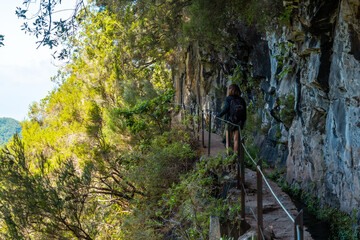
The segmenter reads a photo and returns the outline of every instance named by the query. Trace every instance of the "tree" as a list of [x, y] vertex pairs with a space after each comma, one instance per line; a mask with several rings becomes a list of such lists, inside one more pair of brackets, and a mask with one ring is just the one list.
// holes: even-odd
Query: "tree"
[[0, 33], [0, 47], [4, 46], [4, 42], [3, 44], [4, 39], [4, 35], [1, 35]]
[[[46, 98], [31, 106], [28, 120], [23, 122], [22, 141], [17, 137], [6, 147], [0, 157], [0, 205], [2, 232], [5, 238], [19, 238], [24, 237], [44, 239], [54, 238], [63, 239], [121, 239], [124, 234], [150, 239], [161, 234], [160, 227], [162, 222], [150, 207], [155, 206], [169, 186], [176, 182], [180, 174], [189, 169], [195, 156], [193, 149], [195, 145], [188, 134], [178, 129], [170, 132], [170, 104], [173, 94], [169, 59], [182, 40], [199, 40], [214, 44], [214, 39], [221, 43], [225, 43], [232, 21], [238, 21], [237, 9], [231, 5], [242, 0], [225, 1], [191, 0], [168, 1], [136, 0], [107, 0], [97, 1], [98, 9], [93, 6], [85, 8], [80, 4], [69, 21], [53, 21], [53, 13], [62, 0], [39, 0], [39, 10], [34, 19], [34, 28], [25, 21], [23, 29], [40, 38], [39, 46], [47, 45], [53, 47], [65, 38], [72, 51], [71, 62], [64, 67], [54, 79], [58, 86]], [[124, 233], [125, 221], [136, 222], [126, 229], [136, 228], [137, 234]], [[207, 19], [214, 16], [214, 27], [217, 20], [225, 29], [208, 26]], [[27, 10], [19, 9], [16, 14], [26, 19]], [[25, 7], [31, 4], [30, 0], [25, 0]], [[221, 37], [212, 39], [218, 31]], [[149, 228], [149, 234], [142, 231]], [[122, 239], [141, 239], [128, 237]]]
[[[158, 130], [155, 125], [167, 126], [169, 119], [163, 118], [162, 114], [169, 114], [165, 106], [156, 106], [155, 98], [160, 102], [168, 102], [171, 97], [165, 95], [171, 86], [169, 71], [164, 61], [166, 53], [159, 56], [157, 51], [150, 48], [143, 56], [155, 59], [151, 64], [139, 64], [138, 54], [131, 45], [132, 39], [141, 28], [133, 18], [126, 21], [126, 17], [134, 17], [128, 8], [129, 15], [124, 15], [120, 22], [116, 15], [103, 11], [93, 11], [88, 9], [80, 30], [69, 40], [76, 50], [71, 62], [53, 79], [58, 85], [47, 97], [31, 106], [28, 120], [24, 121], [21, 144], [16, 140], [7, 147], [0, 161], [4, 166], [0, 172], [0, 184], [4, 186], [0, 199], [5, 204], [1, 215], [3, 231], [10, 238], [19, 238], [23, 237], [51, 239], [63, 236], [68, 239], [74, 238], [83, 239], [119, 239], [122, 224], [124, 217], [122, 212], [129, 211], [137, 200], [146, 197], [146, 189], [131, 177], [138, 164], [132, 161], [138, 153], [133, 154], [128, 150], [134, 148], [143, 140], [133, 136], [129, 130], [120, 131], [115, 124], [123, 121], [125, 117], [120, 114], [113, 114], [117, 111], [140, 110], [133, 114], [146, 114], [151, 122], [151, 136], [161, 133], [165, 128]], [[28, 197], [23, 204], [21, 200], [27, 193]], [[11, 179], [5, 176], [6, 172], [11, 173]], [[139, 110], [141, 106], [150, 106], [145, 109]], [[60, 223], [54, 227], [56, 220]], [[17, 167], [13, 170], [14, 162]]]
[[[62, 2], [62, 0], [42, 0], [38, 1], [24, 0], [22, 7], [17, 7], [16, 11], [16, 15], [24, 20], [24, 23], [21, 28], [27, 33], [34, 35], [40, 40], [37, 41], [38, 47], [45, 46], [52, 48], [64, 42], [72, 36], [74, 35], [81, 22], [81, 18], [79, 18], [80, 13], [85, 10], [85, 4], [84, 0], [76, 0], [74, 9], [57, 10], [59, 6]], [[61, 11], [72, 11], [72, 14], [66, 19], [59, 19], [54, 15]], [[61, 60], [69, 56], [69, 49], [63, 49], [58, 55]], [[37, 4], [37, 10], [33, 13], [29, 12], [30, 7], [35, 5]]]
[[[161, 0], [157, 1], [149, 0], [94, 0], [89, 3], [98, 5], [97, 12], [105, 9], [123, 19], [125, 18], [129, 24], [136, 23], [142, 28], [134, 36], [133, 49], [137, 49], [137, 63], [141, 66], [147, 66], [151, 64], [153, 59], [144, 58], [143, 53], [148, 52], [147, 46], [165, 53], [188, 41], [198, 41], [218, 47], [228, 44], [236, 40], [236, 30], [240, 23], [251, 24], [263, 30], [273, 24], [278, 24], [282, 22], [286, 13], [281, 0], [231, 0], [227, 1], [217, 0]], [[40, 0], [38, 4], [38, 10], [33, 17], [27, 17], [29, 6], [34, 3], [29, 0], [24, 0], [25, 7], [17, 9], [16, 14], [25, 20], [23, 29], [39, 38], [39, 46], [46, 45], [51, 48], [68, 39], [74, 35], [85, 15], [81, 13], [86, 12], [84, 0], [77, 0], [72, 16], [65, 20], [54, 20], [54, 14], [58, 11], [57, 7], [61, 4], [61, 0]], [[58, 55], [59, 58], [64, 58], [69, 56], [70, 47], [62, 50]], [[129, 8], [132, 15], [134, 16], [129, 17]]]
[[39, 160], [39, 164], [36, 172], [31, 171], [24, 145], [18, 135], [15, 135], [12, 143], [5, 147], [0, 154], [0, 162], [1, 166], [0, 173], [0, 216], [4, 221], [7, 230], [2, 238], [21, 239], [29, 237], [55, 239], [68, 239], [74, 237], [81, 239], [92, 240], [96, 234], [96, 227], [84, 222], [92, 220], [87, 217], [92, 216], [91, 212], [97, 207], [93, 204], [87, 204], [91, 198], [88, 186], [91, 180], [91, 165], [87, 166], [82, 175], [78, 174], [71, 160], [63, 161], [60, 168], [52, 174], [48, 174], [49, 171], [45, 156], [38, 156]]

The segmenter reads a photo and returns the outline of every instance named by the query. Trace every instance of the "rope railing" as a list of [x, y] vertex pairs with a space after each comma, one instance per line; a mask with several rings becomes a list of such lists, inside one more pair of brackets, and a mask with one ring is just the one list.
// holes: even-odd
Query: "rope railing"
[[[288, 216], [293, 223], [296, 221], [294, 219], [283, 205], [279, 199], [274, 192], [266, 178], [264, 174], [261, 170], [259, 166], [257, 166], [257, 168], [262, 176], [264, 181], [268, 187], [274, 197], [284, 211]], [[249, 153], [246, 148], [244, 144], [242, 142], [242, 146], [243, 146], [246, 153], [254, 164], [257, 165], [255, 161]]]
[[264, 181], [268, 187], [274, 197], [285, 212], [293, 223], [295, 222], [294, 218], [293, 218], [283, 205], [279, 199], [274, 192], [267, 180], [263, 173], [259, 167], [257, 167], [262, 176]]
[[[245, 197], [248, 198], [245, 187], [244, 156], [243, 152], [245, 152], [250, 159], [252, 163], [256, 166], [258, 179], [257, 182], [258, 194], [258, 217], [256, 217], [254, 212], [252, 208], [250, 208], [257, 223], [258, 227], [258, 239], [260, 239], [260, 235], [264, 240], [262, 221], [262, 179], [277, 202], [289, 218], [294, 225], [294, 240], [303, 240], [303, 211], [301, 210], [295, 219], [291, 215], [274, 192], [268, 181], [265, 176], [262, 170], [262, 162], [261, 160], [257, 163], [250, 154], [247, 149], [243, 142], [240, 125], [231, 122], [217, 117], [213, 114], [211, 109], [207, 109], [203, 110], [197, 105], [193, 105], [191, 106], [184, 104], [173, 103], [173, 105], [183, 107], [185, 111], [189, 107], [191, 111], [191, 115], [193, 115], [193, 112], [197, 112], [198, 116], [201, 112], [201, 116], [202, 139], [203, 147], [205, 147], [204, 130], [204, 117], [206, 113], [208, 113], [209, 119], [209, 126], [208, 133], [209, 131], [208, 146], [208, 155], [210, 155], [211, 149], [211, 119], [214, 117], [219, 120], [223, 122], [237, 127], [239, 131], [239, 136], [241, 143], [238, 150], [238, 159], [237, 163], [238, 169], [238, 187], [241, 188], [242, 195], [241, 204], [242, 212], [241, 217], [245, 220]], [[198, 121], [198, 132], [200, 125]]]

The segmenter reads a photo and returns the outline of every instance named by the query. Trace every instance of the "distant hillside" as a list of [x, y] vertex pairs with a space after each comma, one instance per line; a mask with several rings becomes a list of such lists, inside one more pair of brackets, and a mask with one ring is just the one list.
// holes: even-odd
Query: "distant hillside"
[[2, 145], [8, 141], [13, 135], [13, 134], [17, 132], [20, 133], [21, 131], [21, 127], [18, 121], [14, 119], [10, 118], [0, 118], [0, 145]]

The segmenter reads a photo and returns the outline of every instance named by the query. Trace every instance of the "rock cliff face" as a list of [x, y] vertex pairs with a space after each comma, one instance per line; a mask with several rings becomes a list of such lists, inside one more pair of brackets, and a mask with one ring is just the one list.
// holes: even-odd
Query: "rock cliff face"
[[[359, 143], [360, 131], [359, 116], [360, 112], [359, 105], [360, 85], [359, 87], [360, 65], [358, 53], [360, 19], [359, 12], [359, 1], [344, 0], [342, 1], [324, 1], [317, 5], [311, 1], [299, 5], [299, 14], [294, 22], [295, 26], [288, 35], [293, 36], [288, 40], [293, 40], [297, 50], [293, 60], [296, 64], [296, 72], [299, 89], [296, 93], [299, 106], [300, 114], [294, 120], [288, 132], [288, 145], [289, 153], [286, 164], [287, 168], [287, 178], [289, 182], [297, 183], [320, 196], [325, 201], [333, 206], [349, 212], [354, 208], [358, 208], [360, 203], [359, 198], [360, 183], [359, 174]], [[308, 7], [314, 4], [312, 9]]]
[[[360, 68], [360, 0], [313, 0], [297, 1], [283, 1], [287, 8], [292, 8], [291, 25], [279, 30], [269, 30], [265, 36], [260, 36], [250, 27], [238, 26], [236, 34], [238, 41], [236, 45], [229, 47], [233, 49], [232, 54], [220, 54], [215, 51], [202, 48], [198, 42], [190, 43], [187, 49], [179, 50], [176, 62], [172, 65], [174, 85], [177, 91], [175, 100], [180, 103], [197, 104], [204, 109], [211, 109], [218, 113], [226, 95], [226, 87], [230, 83], [229, 79], [241, 71], [242, 79], [259, 83], [256, 87], [262, 91], [262, 95], [256, 94], [249, 87], [246, 91], [248, 104], [260, 96], [265, 102], [259, 112], [262, 118], [262, 127], [266, 134], [257, 133], [255, 140], [260, 150], [260, 155], [273, 166], [286, 166], [286, 176], [289, 183], [299, 186], [321, 197], [322, 201], [349, 212], [354, 208], [360, 208]], [[220, 123], [215, 123], [216, 127], [220, 128]]]

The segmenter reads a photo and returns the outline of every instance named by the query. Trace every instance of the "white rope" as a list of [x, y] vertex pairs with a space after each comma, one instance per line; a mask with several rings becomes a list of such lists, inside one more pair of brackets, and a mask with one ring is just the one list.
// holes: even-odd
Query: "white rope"
[[294, 218], [292, 217], [286, 209], [281, 202], [277, 197], [273, 191], [270, 185], [266, 179], [262, 171], [261, 170], [260, 166], [257, 166], [257, 168], [261, 174], [263, 178], [264, 181], [273, 195], [274, 197], [286, 213], [293, 223], [295, 222]]
[[267, 180], [262, 171], [261, 170], [260, 166], [258, 166], [254, 159], [251, 157], [243, 143], [242, 145], [245, 151], [250, 158], [251, 160], [257, 168], [261, 174], [266, 184], [276, 200], [283, 209], [287, 215], [288, 215], [292, 222], [294, 222], [294, 220], [293, 218], [286, 209], [281, 202], [277, 197], [274, 192]]
[[302, 239], [300, 237], [300, 226], [298, 225], [296, 225], [297, 233], [297, 240], [298, 240]]
[[261, 226], [260, 228], [260, 232], [262, 236], [263, 240], [266, 240], [263, 233]]
[[258, 220], [252, 208], [250, 206], [250, 209], [252, 213], [254, 218], [255, 218], [256, 222], [258, 222]]

